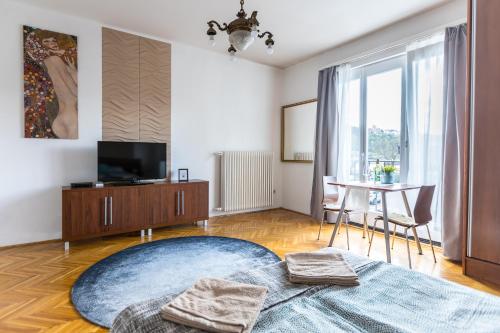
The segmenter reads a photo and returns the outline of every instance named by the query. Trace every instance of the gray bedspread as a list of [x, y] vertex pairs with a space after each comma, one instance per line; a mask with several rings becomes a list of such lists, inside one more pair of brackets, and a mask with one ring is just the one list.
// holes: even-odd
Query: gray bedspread
[[[361, 284], [355, 287], [298, 285], [289, 283], [286, 276], [286, 268], [284, 262], [232, 275], [229, 279], [240, 282], [267, 286], [269, 290], [263, 309], [252, 332], [441, 332], [500, 332], [500, 298], [410, 270], [357, 256], [346, 252], [341, 252], [359, 275]], [[159, 315], [160, 307], [176, 295], [168, 295], [163, 297], [129, 306], [117, 316], [110, 331], [116, 333], [161, 333], [165, 332], [186, 333], [193, 333], [201, 331], [165, 321]]]

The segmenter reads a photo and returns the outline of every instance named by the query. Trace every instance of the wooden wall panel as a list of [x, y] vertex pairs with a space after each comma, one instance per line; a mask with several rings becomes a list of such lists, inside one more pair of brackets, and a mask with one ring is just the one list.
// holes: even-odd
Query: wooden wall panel
[[139, 140], [139, 109], [140, 91], [139, 87], [140, 83], [139, 78], [140, 63], [139, 59], [140, 41], [140, 37], [126, 33], [106, 28], [103, 28], [102, 35], [102, 74], [103, 94], [102, 98], [103, 102], [102, 134], [103, 140], [116, 141], [135, 141]]
[[139, 113], [140, 117], [139, 130], [139, 136], [141, 141], [152, 142], [167, 142], [167, 154], [168, 170], [170, 170], [171, 154], [170, 155], [171, 129], [171, 58], [171, 45], [166, 43], [144, 38], [140, 38], [140, 98]]
[[167, 177], [170, 178], [171, 160], [171, 44], [165, 43], [106, 28], [103, 29], [103, 140], [120, 141], [167, 142]]
[[[498, 57], [500, 50], [500, 22], [497, 17], [500, 10], [500, 0], [481, 0], [476, 2], [476, 16], [472, 18], [475, 25], [475, 49], [471, 51], [474, 53], [474, 84], [472, 88], [474, 92], [473, 125], [473, 155], [471, 163], [473, 167], [472, 180], [473, 185], [471, 191], [472, 199], [471, 216], [472, 214], [470, 241], [470, 257], [500, 265], [500, 179], [498, 175], [500, 168], [500, 156], [498, 148], [495, 148], [500, 138], [498, 127], [500, 120], [500, 95], [498, 91], [498, 82], [500, 82], [500, 64]], [[499, 276], [496, 281], [500, 281]]]

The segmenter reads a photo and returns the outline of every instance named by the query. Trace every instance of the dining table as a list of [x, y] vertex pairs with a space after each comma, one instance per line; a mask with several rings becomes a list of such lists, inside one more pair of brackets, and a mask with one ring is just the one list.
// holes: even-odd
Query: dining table
[[[391, 263], [390, 243], [389, 221], [387, 207], [387, 193], [401, 192], [406, 211], [408, 216], [412, 218], [412, 212], [409, 205], [406, 193], [407, 191], [420, 189], [421, 185], [399, 184], [401, 183], [393, 184], [383, 184], [371, 182], [351, 182], [335, 181], [327, 183], [330, 185], [335, 185], [342, 188], [345, 188], [345, 193], [338, 214], [333, 232], [329, 243], [329, 247], [332, 247], [336, 235], [343, 215], [346, 208], [346, 203], [352, 189], [371, 191], [381, 193], [382, 205], [382, 213], [384, 225], [384, 234], [387, 263]], [[415, 239], [420, 255], [422, 251], [418, 236], [413, 229]]]

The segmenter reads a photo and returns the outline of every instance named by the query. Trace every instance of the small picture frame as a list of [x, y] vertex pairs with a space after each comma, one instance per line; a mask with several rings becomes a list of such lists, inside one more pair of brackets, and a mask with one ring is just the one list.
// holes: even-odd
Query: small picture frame
[[178, 169], [178, 181], [181, 182], [188, 182], [189, 180], [189, 173], [188, 169]]

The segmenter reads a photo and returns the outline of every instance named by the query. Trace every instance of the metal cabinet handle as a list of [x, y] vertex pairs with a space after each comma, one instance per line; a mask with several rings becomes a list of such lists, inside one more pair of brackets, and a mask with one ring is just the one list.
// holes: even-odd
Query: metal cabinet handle
[[179, 216], [180, 214], [180, 193], [178, 190], [176, 193], [176, 214], [174, 215]]
[[114, 224], [113, 223], [113, 204], [112, 197], [113, 196], [109, 197], [110, 205], [110, 225]]
[[182, 191], [182, 215], [185, 215], [185, 211], [184, 198], [184, 191]]
[[107, 208], [108, 198], [106, 195], [105, 199], [104, 212], [104, 226], [107, 226]]

